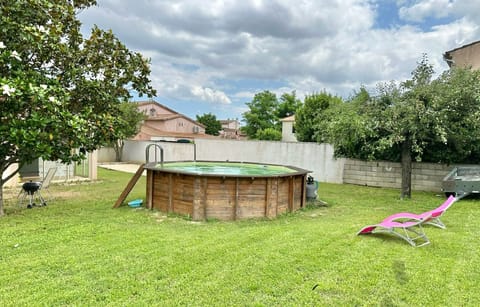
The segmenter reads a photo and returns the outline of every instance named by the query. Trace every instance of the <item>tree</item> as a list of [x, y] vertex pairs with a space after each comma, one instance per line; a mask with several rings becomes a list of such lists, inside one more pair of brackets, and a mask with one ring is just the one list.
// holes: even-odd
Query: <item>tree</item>
[[432, 135], [433, 130], [435, 137], [444, 138], [444, 128], [436, 113], [434, 102], [434, 94], [430, 85], [434, 71], [432, 66], [429, 62], [425, 54], [412, 73], [412, 79], [405, 81], [398, 86], [384, 87], [380, 87], [380, 95], [377, 101], [376, 108], [371, 108], [372, 114], [371, 118], [378, 127], [379, 130], [384, 130], [385, 134], [380, 135], [378, 142], [378, 149], [382, 151], [397, 145], [400, 149], [400, 156], [402, 170], [401, 189], [401, 198], [411, 198], [411, 182], [412, 160], [414, 157], [417, 161], [421, 161], [422, 155], [428, 140]]
[[218, 136], [222, 127], [220, 121], [218, 120], [217, 119], [215, 115], [211, 113], [207, 113], [200, 116], [196, 115], [196, 120], [200, 123], [206, 126], [205, 131], [205, 133], [211, 135]]
[[146, 119], [146, 115], [138, 110], [136, 103], [128, 102], [123, 102], [118, 105], [118, 112], [116, 118], [115, 117], [116, 122], [114, 126], [114, 137], [115, 139], [112, 144], [115, 152], [115, 158], [117, 162], [120, 162], [122, 159], [124, 144], [125, 139], [131, 138], [137, 134], [140, 130], [141, 125], [142, 121]]
[[382, 83], [378, 85], [378, 95], [368, 98], [364, 95], [367, 100], [359, 99], [360, 103], [348, 104], [330, 126], [330, 139], [334, 145], [336, 154], [355, 158], [378, 159], [401, 162], [402, 169], [401, 198], [411, 198], [411, 179], [412, 161], [449, 162], [460, 162], [480, 156], [480, 124], [478, 120], [480, 113], [480, 73], [465, 69], [456, 69], [446, 72], [436, 80], [432, 80], [433, 68], [425, 54], [412, 73], [412, 78], [400, 83], [396, 82]]
[[256, 138], [257, 139], [261, 140], [280, 141], [282, 138], [282, 133], [279, 131], [273, 128], [267, 128], [265, 129], [264, 129], [257, 131]]
[[246, 124], [242, 129], [247, 136], [252, 139], [257, 139], [257, 132], [264, 129], [271, 128], [275, 129], [277, 125], [278, 119], [276, 116], [276, 112], [278, 104], [277, 98], [275, 94], [268, 91], [264, 91], [255, 95], [252, 101], [245, 104], [251, 109], [243, 114], [244, 120]]
[[[0, 143], [0, 173], [4, 172], [10, 165], [17, 163], [21, 166], [41, 157], [46, 160], [60, 160], [67, 164], [85, 158], [84, 151], [74, 151], [75, 147], [91, 151], [114, 140], [116, 127], [115, 112], [119, 101], [127, 101], [130, 97], [128, 88], [135, 90], [141, 96], [145, 94], [150, 96], [155, 94], [148, 78], [150, 73], [149, 62], [138, 53], [131, 52], [109, 31], [103, 31], [96, 27], [92, 29], [91, 36], [85, 39], [80, 32], [80, 21], [75, 17], [78, 11], [96, 4], [95, 0], [64, 1], [42, 0], [31, 1], [0, 0]], [[0, 179], [0, 215], [4, 215], [3, 204], [3, 184], [15, 174], [15, 172], [8, 176]]]
[[[300, 100], [296, 97], [296, 93], [297, 92], [293, 91], [290, 93], [285, 93], [281, 96], [277, 106], [276, 109], [275, 114], [277, 118], [278, 119], [282, 119], [290, 116], [296, 114], [297, 111], [302, 104], [301, 100]], [[279, 124], [281, 124], [280, 121]]]
[[374, 145], [377, 140], [377, 132], [371, 121], [366, 113], [371, 99], [370, 94], [363, 87], [357, 92], [345, 103], [336, 107], [333, 111], [334, 115], [323, 130], [326, 134], [328, 143], [334, 144], [335, 155], [345, 157], [367, 160], [374, 159]]
[[306, 96], [303, 104], [298, 110], [295, 117], [295, 133], [298, 140], [305, 142], [323, 142], [327, 139], [324, 135], [323, 125], [327, 123], [330, 119], [330, 115], [326, 116], [327, 114], [326, 110], [334, 107], [334, 106], [342, 103], [342, 99], [326, 92], [322, 92]]
[[[391, 82], [378, 84], [378, 95], [356, 107], [353, 112], [342, 114], [342, 121], [336, 121], [331, 129], [337, 133], [331, 135], [340, 138], [335, 140], [339, 147], [352, 156], [352, 149], [360, 151], [362, 156], [372, 159], [383, 158], [393, 152], [399, 153], [402, 169], [401, 192], [401, 198], [411, 198], [411, 181], [412, 157], [419, 162], [430, 137], [442, 138], [444, 130], [441, 122], [438, 118], [434, 104], [434, 94], [430, 85], [433, 72], [433, 67], [429, 63], [425, 54], [412, 74], [412, 79], [401, 83]], [[337, 132], [343, 130], [345, 138], [341, 138]], [[345, 121], [349, 122], [346, 129], [338, 125], [345, 124]]]
[[[478, 163], [480, 157], [480, 71], [461, 68], [454, 68], [445, 72], [438, 78], [432, 82], [433, 90], [435, 93], [435, 107], [438, 114], [438, 118], [442, 120], [444, 129], [443, 138], [426, 146], [423, 160], [429, 162], [458, 163]], [[431, 139], [436, 140], [432, 135]]]

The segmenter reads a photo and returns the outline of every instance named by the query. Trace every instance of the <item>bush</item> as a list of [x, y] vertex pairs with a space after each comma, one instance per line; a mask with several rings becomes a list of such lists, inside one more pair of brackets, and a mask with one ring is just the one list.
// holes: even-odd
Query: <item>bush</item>
[[276, 130], [273, 128], [267, 128], [265, 129], [264, 129], [257, 131], [256, 135], [256, 139], [260, 140], [264, 140], [279, 141], [282, 139], [282, 134], [280, 131]]

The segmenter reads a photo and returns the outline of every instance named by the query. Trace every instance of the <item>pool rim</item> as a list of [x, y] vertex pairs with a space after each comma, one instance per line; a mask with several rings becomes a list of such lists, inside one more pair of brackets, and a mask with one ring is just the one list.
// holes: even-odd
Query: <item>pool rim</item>
[[228, 177], [249, 178], [253, 178], [257, 177], [262, 178], [274, 178], [295, 176], [300, 175], [304, 175], [312, 172], [312, 171], [301, 168], [295, 166], [278, 164], [266, 163], [251, 162], [243, 161], [220, 161], [198, 160], [181, 160], [177, 161], [173, 161], [163, 162], [163, 164], [176, 163], [192, 162], [205, 163], [223, 163], [242, 164], [242, 163], [254, 165], [261, 165], [274, 166], [285, 167], [294, 170], [294, 172], [287, 173], [271, 174], [234, 174], [198, 173], [173, 169], [164, 168], [157, 165], [162, 162], [151, 162], [145, 164], [144, 169], [149, 170], [161, 170], [162, 172], [187, 175], [198, 176], [227, 178]]

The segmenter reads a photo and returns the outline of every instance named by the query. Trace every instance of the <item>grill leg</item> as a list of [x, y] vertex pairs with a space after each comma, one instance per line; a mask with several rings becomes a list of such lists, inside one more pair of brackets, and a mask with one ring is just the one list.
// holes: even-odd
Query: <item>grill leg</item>
[[27, 196], [27, 192], [26, 191], [22, 189], [20, 193], [19, 192], [18, 201], [18, 206], [22, 205], [24, 201]]
[[39, 205], [42, 206], [46, 206], [47, 204], [45, 200], [42, 195], [41, 196], [40, 190], [37, 190], [35, 193], [37, 197], [37, 198], [39, 201]]
[[29, 197], [29, 205], [28, 203], [27, 208], [31, 209], [34, 205], [35, 207], [34, 196], [34, 192], [30, 192], [28, 193]]

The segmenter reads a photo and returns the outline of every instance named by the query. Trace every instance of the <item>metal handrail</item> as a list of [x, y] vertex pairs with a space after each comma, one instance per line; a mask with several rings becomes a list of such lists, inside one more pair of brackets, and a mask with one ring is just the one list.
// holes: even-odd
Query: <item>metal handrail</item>
[[159, 145], [154, 143], [146, 146], [145, 153], [145, 157], [146, 163], [150, 163], [149, 158], [150, 147], [154, 146], [155, 148], [155, 161], [153, 162], [157, 163], [157, 147], [160, 151], [161, 166], [163, 167], [164, 159], [164, 151], [162, 147]]

